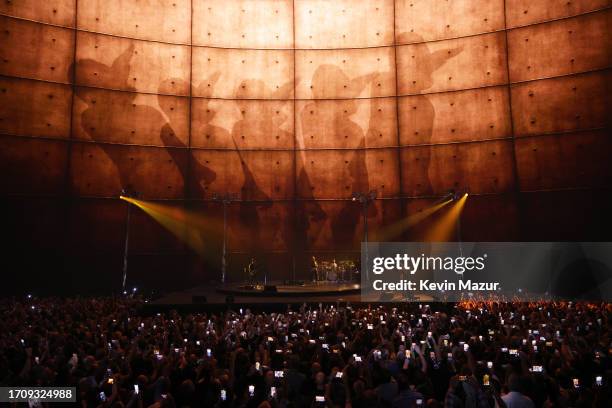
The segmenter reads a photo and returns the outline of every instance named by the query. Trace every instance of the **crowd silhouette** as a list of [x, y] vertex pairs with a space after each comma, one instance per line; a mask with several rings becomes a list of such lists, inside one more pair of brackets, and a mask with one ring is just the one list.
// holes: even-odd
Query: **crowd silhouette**
[[78, 406], [85, 407], [421, 407], [606, 407], [610, 396], [610, 304], [574, 303], [570, 302], [422, 304], [410, 303], [381, 305], [315, 304], [275, 313], [238, 308], [218, 312], [179, 313], [175, 311], [158, 313], [137, 298], [39, 299], [30, 297], [22, 299], [5, 299], [0, 302], [0, 384], [4, 386], [76, 386]]

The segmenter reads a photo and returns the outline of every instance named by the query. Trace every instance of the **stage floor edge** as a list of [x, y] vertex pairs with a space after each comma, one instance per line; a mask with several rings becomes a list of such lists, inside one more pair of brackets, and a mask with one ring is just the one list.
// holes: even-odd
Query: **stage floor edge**
[[226, 284], [217, 287], [217, 292], [227, 295], [239, 296], [256, 297], [265, 296], [282, 297], [303, 296], [332, 296], [352, 294], [358, 294], [360, 291], [360, 284], [351, 282], [300, 282], [292, 283], [271, 281], [273, 282], [253, 284], [243, 282]]
[[[335, 283], [331, 284], [323, 283], [316, 284], [306, 283], [302, 285], [288, 285], [281, 283], [275, 285], [277, 292], [263, 291], [256, 293], [235, 287], [246, 283], [238, 283], [230, 285], [222, 285], [211, 283], [210, 284], [170, 293], [148, 303], [146, 307], [152, 309], [168, 309], [173, 308], [189, 310], [199, 310], [209, 308], [225, 307], [230, 304], [239, 307], [255, 307], [259, 308], [268, 307], [282, 308], [291, 305], [303, 304], [348, 302], [353, 303], [377, 303], [381, 300], [379, 296], [362, 297], [359, 285], [355, 283], [347, 283], [340, 287]], [[431, 301], [431, 296], [418, 295], [415, 300], [422, 301]], [[397, 298], [398, 302], [406, 301]]]

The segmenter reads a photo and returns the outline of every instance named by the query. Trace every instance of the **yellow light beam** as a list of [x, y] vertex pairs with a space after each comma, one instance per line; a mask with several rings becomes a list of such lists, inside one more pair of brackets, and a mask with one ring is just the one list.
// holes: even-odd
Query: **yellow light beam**
[[390, 241], [398, 237], [406, 230], [417, 224], [451, 202], [452, 202], [451, 198], [427, 208], [421, 210], [390, 225], [384, 227], [380, 229], [373, 234], [376, 241]]
[[222, 227], [217, 220], [207, 217], [200, 213], [177, 206], [135, 199], [130, 197], [120, 196], [121, 199], [130, 203], [141, 209], [179, 239], [185, 243], [197, 253], [202, 256], [206, 256], [206, 246], [204, 241], [204, 237], [222, 233]]
[[434, 224], [428, 231], [425, 236], [425, 242], [436, 242], [453, 241], [453, 235], [456, 231], [457, 225], [457, 221], [459, 218], [463, 209], [468, 196], [467, 192], [458, 200], [456, 200], [449, 210], [444, 213]]

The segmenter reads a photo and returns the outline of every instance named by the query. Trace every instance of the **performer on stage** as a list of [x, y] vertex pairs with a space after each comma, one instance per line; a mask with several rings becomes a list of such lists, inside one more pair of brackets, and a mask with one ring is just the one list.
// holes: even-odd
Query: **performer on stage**
[[247, 276], [250, 283], [254, 284], [255, 282], [258, 267], [256, 259], [252, 257], [247, 267], [245, 268], [248, 276]]
[[338, 279], [338, 265], [335, 258], [332, 261], [330, 274], [329, 275], [327, 279], [329, 281], [337, 281]]
[[312, 256], [311, 261], [311, 270], [312, 278], [313, 282], [317, 282], [319, 279], [319, 268], [317, 260], [315, 256]]

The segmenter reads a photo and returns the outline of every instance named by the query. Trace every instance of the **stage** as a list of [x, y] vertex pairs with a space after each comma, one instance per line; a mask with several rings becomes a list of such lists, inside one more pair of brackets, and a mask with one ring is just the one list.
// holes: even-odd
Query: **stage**
[[281, 282], [270, 282], [266, 284], [256, 284], [240, 283], [228, 284], [217, 287], [217, 291], [226, 295], [243, 296], [274, 296], [278, 297], [311, 296], [339, 296], [353, 294], [358, 294], [360, 290], [360, 285], [356, 283], [346, 282], [333, 282], [329, 281], [317, 282], [290, 282], [285, 281]]
[[[269, 282], [265, 285], [251, 285], [245, 282], [230, 283], [223, 285], [213, 282], [209, 284], [185, 290], [170, 293], [148, 303], [147, 307], [155, 310], [176, 308], [183, 310], [221, 309], [230, 306], [237, 308], [245, 308], [273, 310], [285, 310], [288, 305], [293, 305], [327, 303], [357, 303], [361, 302], [376, 303], [381, 302], [380, 295], [373, 297], [362, 297], [359, 283], [345, 282], [280, 282]], [[408, 300], [389, 295], [385, 301], [404, 302]], [[431, 297], [418, 295], [411, 301], [432, 301]]]
[[361, 302], [360, 284], [323, 282], [315, 283], [308, 282], [302, 283], [289, 283], [288, 282], [270, 282], [266, 285], [251, 285], [245, 282], [230, 283], [223, 285], [213, 282], [209, 284], [185, 290], [170, 293], [149, 303], [151, 306], [189, 308], [200, 308], [207, 305], [217, 307], [232, 304], [238, 307], [261, 306], [280, 306], [284, 308], [289, 304], [343, 302]]

